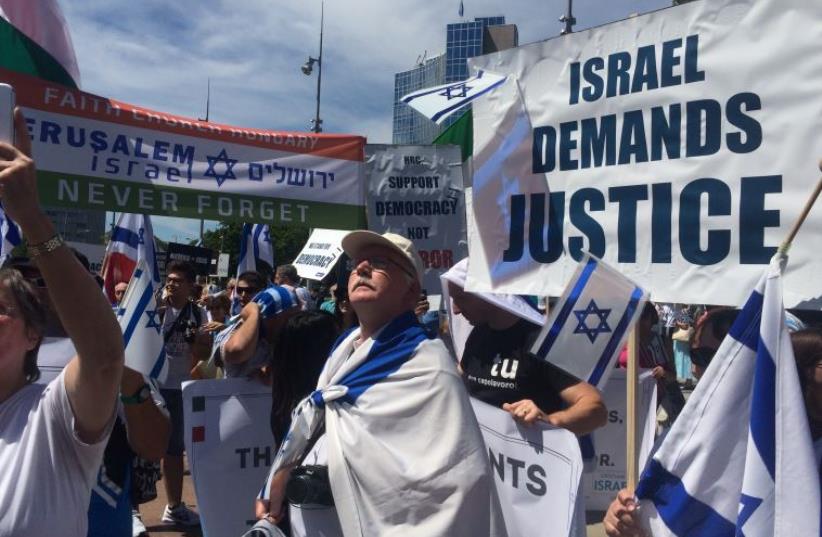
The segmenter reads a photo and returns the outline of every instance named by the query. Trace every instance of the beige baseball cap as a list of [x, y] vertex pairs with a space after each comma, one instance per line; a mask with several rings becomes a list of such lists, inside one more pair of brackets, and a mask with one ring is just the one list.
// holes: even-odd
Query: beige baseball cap
[[372, 231], [364, 230], [356, 230], [347, 234], [342, 241], [342, 248], [349, 257], [353, 258], [357, 258], [359, 253], [368, 246], [381, 246], [389, 248], [401, 255], [409, 261], [409, 267], [416, 275], [417, 280], [422, 286], [422, 278], [424, 271], [422, 260], [416, 250], [412, 241], [400, 235], [388, 232], [381, 235]]

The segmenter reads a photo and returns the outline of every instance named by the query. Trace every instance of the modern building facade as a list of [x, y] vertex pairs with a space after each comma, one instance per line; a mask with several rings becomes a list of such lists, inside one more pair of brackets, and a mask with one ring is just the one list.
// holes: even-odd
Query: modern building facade
[[76, 242], [96, 244], [102, 244], [104, 235], [106, 231], [105, 211], [65, 208], [46, 207], [45, 212], [51, 219], [58, 231], [65, 240]]
[[[476, 18], [472, 21], [448, 24], [446, 30], [446, 50], [445, 54], [419, 64], [412, 69], [395, 75], [393, 127], [393, 144], [428, 144], [442, 131], [439, 126], [400, 101], [401, 97], [413, 91], [442, 84], [461, 81], [468, 78], [467, 59], [476, 56], [518, 46], [518, 33], [516, 25], [506, 25], [504, 16]], [[448, 126], [451, 121], [446, 121], [441, 128]]]

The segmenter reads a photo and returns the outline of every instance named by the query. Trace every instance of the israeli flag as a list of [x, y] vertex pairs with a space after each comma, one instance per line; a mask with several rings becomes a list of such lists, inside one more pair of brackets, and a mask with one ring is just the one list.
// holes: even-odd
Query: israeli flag
[[619, 272], [587, 253], [580, 263], [532, 348], [531, 352], [566, 371], [576, 377], [602, 389], [608, 380], [619, 352], [624, 345], [630, 330], [639, 317], [648, 297], [646, 292]]
[[101, 275], [104, 281], [104, 289], [110, 300], [114, 303], [114, 288], [118, 282], [129, 282], [138, 263], [144, 259], [156, 286], [160, 284], [160, 276], [156, 258], [156, 252], [150, 216], [139, 214], [121, 213], [111, 235], [105, 254]]
[[[262, 261], [268, 264], [271, 269], [274, 269], [274, 251], [273, 244], [271, 240], [269, 226], [266, 224], [251, 224], [245, 223], [242, 230], [239, 256], [236, 275], [237, 277], [244, 272], [258, 270], [258, 262]], [[239, 297], [232, 295], [232, 315], [240, 314], [240, 309]]]
[[491, 91], [505, 82], [507, 77], [490, 73], [486, 71], [479, 71], [476, 75], [465, 80], [424, 89], [402, 96], [402, 101], [437, 123], [441, 123], [450, 115], [479, 97]]
[[820, 479], [790, 340], [784, 321], [781, 277], [785, 258], [778, 255], [752, 293], [676, 422], [656, 453], [646, 466], [636, 491], [637, 497], [643, 500], [641, 510], [655, 537], [693, 535], [765, 537], [820, 536]]
[[0, 266], [5, 262], [6, 258], [10, 256], [13, 248], [21, 243], [21, 237], [19, 229], [16, 223], [11, 220], [5, 213], [2, 206], [2, 202], [0, 202]]
[[148, 377], [157, 379], [162, 383], [165, 379], [168, 367], [165, 355], [162, 325], [157, 309], [156, 291], [159, 285], [152, 277], [152, 271], [144, 259], [138, 262], [117, 314], [124, 337], [125, 349], [125, 365]]

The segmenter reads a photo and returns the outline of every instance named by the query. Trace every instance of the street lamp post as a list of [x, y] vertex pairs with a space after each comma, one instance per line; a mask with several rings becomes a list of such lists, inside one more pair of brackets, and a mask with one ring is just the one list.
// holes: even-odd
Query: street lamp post
[[558, 20], [566, 25], [561, 32], [561, 35], [565, 35], [574, 32], [572, 27], [576, 24], [576, 20], [573, 16], [572, 11], [572, 4], [573, 0], [567, 0], [567, 12]]
[[322, 72], [322, 58], [323, 36], [324, 8], [324, 1], [321, 5], [321, 22], [320, 31], [319, 54], [317, 58], [309, 56], [308, 61], [301, 67], [302, 73], [309, 77], [312, 74], [314, 62], [318, 64], [317, 91], [316, 98], [316, 113], [315, 117], [312, 121], [313, 125], [311, 130], [316, 133], [322, 132], [322, 121], [320, 117], [321, 78]]

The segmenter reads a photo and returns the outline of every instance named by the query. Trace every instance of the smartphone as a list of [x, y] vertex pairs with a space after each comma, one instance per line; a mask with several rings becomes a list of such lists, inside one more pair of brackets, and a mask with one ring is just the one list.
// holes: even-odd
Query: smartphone
[[14, 116], [15, 96], [13, 87], [7, 84], [0, 84], [0, 141], [12, 144], [14, 143]]

